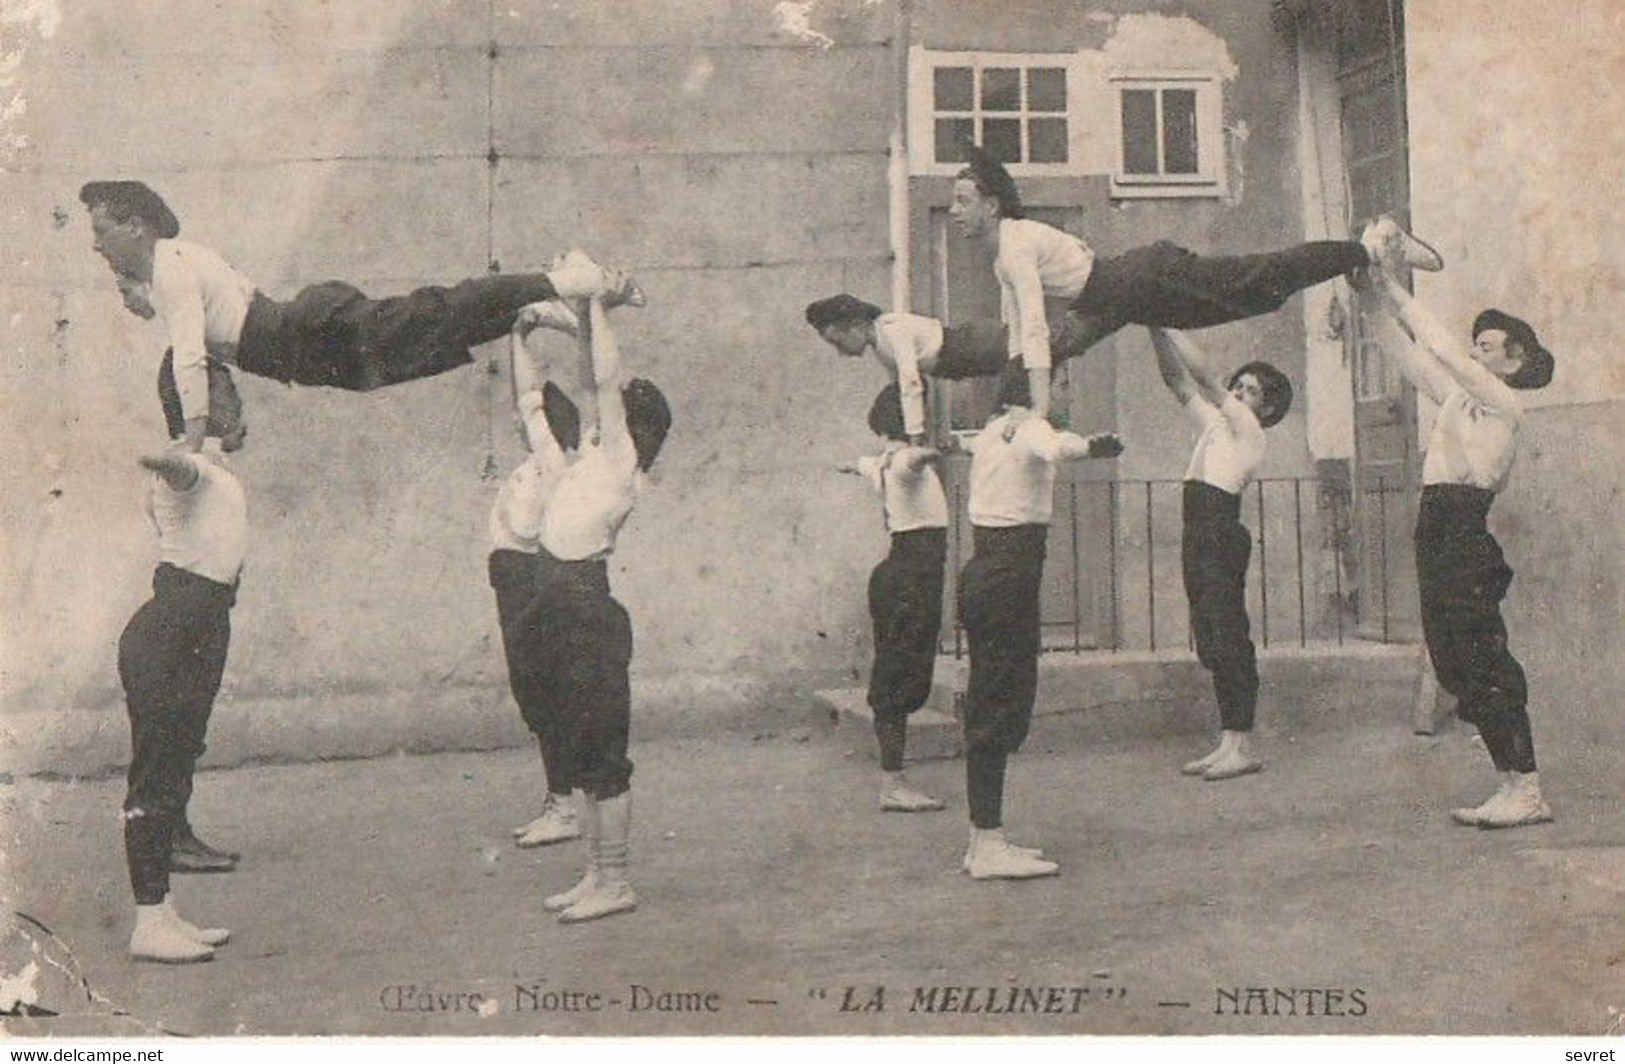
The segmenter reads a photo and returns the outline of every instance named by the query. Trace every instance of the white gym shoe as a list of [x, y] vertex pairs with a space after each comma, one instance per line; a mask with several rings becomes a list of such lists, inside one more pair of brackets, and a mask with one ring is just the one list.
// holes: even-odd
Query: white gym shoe
[[1006, 842], [996, 840], [979, 843], [967, 855], [965, 863], [966, 870], [973, 879], [1026, 879], [1057, 875], [1059, 871], [1059, 864], [1017, 849]]
[[1361, 242], [1376, 263], [1389, 270], [1402, 267], [1428, 272], [1437, 272], [1445, 268], [1442, 256], [1433, 248], [1401, 227], [1393, 217], [1385, 214], [1367, 225], [1361, 235]]
[[581, 835], [576, 814], [568, 805], [549, 794], [544, 804], [543, 813], [515, 832], [516, 844], [519, 848], [536, 848], [577, 838]]
[[578, 882], [568, 890], [546, 897], [543, 902], [544, 910], [550, 912], [563, 912], [599, 889], [600, 882], [597, 868], [589, 868]]
[[133, 960], [172, 964], [196, 963], [212, 960], [215, 952], [211, 947], [186, 934], [165, 911], [163, 905], [137, 906], [136, 924], [128, 945], [129, 954]]
[[1483, 807], [1478, 826], [1488, 829], [1519, 827], [1549, 822], [1553, 819], [1552, 811], [1542, 797], [1537, 773], [1514, 773], [1510, 785]]
[[1009, 841], [1004, 835], [1002, 828], [992, 829], [986, 833], [972, 827], [970, 840], [961, 862], [962, 872], [970, 872], [972, 855], [983, 841], [1005, 847], [1021, 856], [1036, 858], [1043, 858], [1042, 848], [1023, 846]]
[[602, 267], [579, 249], [573, 249], [554, 261], [556, 265], [548, 272], [548, 278], [559, 298], [567, 300], [585, 299], [602, 294], [605, 286], [605, 273]]
[[161, 907], [174, 926], [183, 934], [195, 941], [211, 947], [221, 946], [230, 941], [231, 933], [229, 929], [221, 928], [201, 928], [192, 924], [181, 917], [174, 907], [172, 898], [166, 897]]
[[1202, 776], [1209, 766], [1219, 759], [1224, 750], [1222, 745], [1201, 758], [1188, 762], [1181, 767], [1181, 774], [1188, 776]]
[[1457, 823], [1466, 826], [1478, 826], [1482, 824], [1485, 816], [1503, 797], [1512, 786], [1512, 773], [1502, 772], [1502, 779], [1495, 792], [1478, 806], [1457, 808], [1451, 810], [1452, 819]]
[[559, 922], [567, 924], [585, 922], [620, 913], [633, 911], [637, 908], [638, 900], [635, 892], [629, 883], [610, 884], [600, 879], [594, 887], [559, 914]]
[[1201, 774], [1203, 781], [1214, 782], [1232, 779], [1262, 771], [1263, 763], [1240, 748], [1230, 750], [1224, 755], [1208, 763]]
[[879, 806], [882, 811], [897, 812], [921, 812], [942, 810], [946, 807], [943, 802], [914, 788], [899, 774], [894, 775], [888, 774], [884, 779], [879, 800]]
[[[1041, 848], [1025, 846], [1007, 842], [1004, 844], [1013, 852], [1021, 856], [1039, 859], [1044, 859], [1044, 854]], [[968, 847], [962, 858], [961, 867], [962, 872], [971, 873], [971, 858], [974, 847]]]
[[553, 299], [535, 302], [520, 309], [515, 324], [522, 338], [537, 328], [545, 328], [574, 337], [579, 334], [579, 320], [577, 314], [563, 300]]

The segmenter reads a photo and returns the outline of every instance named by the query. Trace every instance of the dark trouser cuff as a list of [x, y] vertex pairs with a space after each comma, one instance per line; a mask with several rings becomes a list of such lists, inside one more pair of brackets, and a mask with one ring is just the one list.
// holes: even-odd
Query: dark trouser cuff
[[899, 772], [903, 770], [907, 727], [906, 717], [896, 718], [883, 718], [877, 715], [874, 725], [880, 752], [881, 768], [887, 772]]
[[967, 798], [972, 825], [978, 829], [990, 830], [1002, 827], [1002, 802], [1008, 754], [1003, 749], [979, 747], [968, 751], [966, 756], [967, 776]]

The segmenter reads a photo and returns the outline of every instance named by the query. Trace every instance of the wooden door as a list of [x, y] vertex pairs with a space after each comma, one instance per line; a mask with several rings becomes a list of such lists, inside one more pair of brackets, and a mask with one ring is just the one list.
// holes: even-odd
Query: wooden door
[[[1351, 326], [1346, 332], [1355, 395], [1354, 530], [1358, 551], [1359, 627], [1363, 637], [1386, 640], [1414, 639], [1420, 634], [1411, 531], [1414, 522], [1418, 463], [1415, 393], [1378, 339], [1369, 317], [1371, 309], [1356, 291]], [[1335, 32], [1343, 157], [1351, 215], [1356, 224], [1386, 212], [1409, 226], [1409, 197], [1402, 3], [1398, 0], [1345, 0], [1338, 10]]]
[[[1113, 462], [1081, 461], [1066, 463], [1058, 474], [1056, 500], [1047, 551], [1041, 615], [1047, 649], [1083, 649], [1116, 645], [1111, 580]], [[933, 207], [928, 221], [932, 278], [930, 312], [946, 322], [999, 317], [999, 293], [989, 254], [957, 232], [945, 208]], [[1067, 363], [1062, 384], [1052, 393], [1052, 420], [1085, 434], [1112, 429], [1115, 422], [1114, 375], [1109, 357], [1085, 358]], [[931, 394], [938, 438], [972, 433], [983, 425], [994, 408], [999, 384], [996, 378], [956, 382], [934, 382]], [[958, 570], [973, 553], [967, 510], [969, 457], [957, 454], [946, 463], [951, 506], [956, 515], [950, 541], [950, 575], [944, 625], [945, 644], [957, 639], [954, 595]], [[1076, 227], [1082, 217], [1080, 208], [1035, 207], [1028, 210], [1029, 218], [1062, 228]], [[1104, 356], [1111, 350], [1104, 345], [1095, 352]]]

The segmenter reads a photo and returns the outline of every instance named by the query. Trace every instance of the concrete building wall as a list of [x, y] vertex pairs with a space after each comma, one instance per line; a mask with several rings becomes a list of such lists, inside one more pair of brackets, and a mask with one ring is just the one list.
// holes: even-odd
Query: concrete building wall
[[[17, 253], [0, 270], [0, 295], [11, 323], [5, 361], [5, 591], [10, 630], [3, 669], [7, 714], [117, 713], [116, 636], [145, 593], [154, 554], [133, 456], [163, 439], [152, 382], [163, 335], [122, 312], [75, 195], [84, 179], [140, 176], [168, 198], [189, 238], [215, 247], [276, 296], [336, 276], [379, 294], [481, 274], [493, 259], [509, 270], [537, 269], [572, 242], [637, 271], [651, 297], [648, 311], [622, 314], [630, 361], [668, 391], [677, 419], [653, 489], [625, 534], [615, 564], [617, 590], [637, 620], [640, 690], [673, 693], [856, 667], [864, 623], [860, 580], [882, 537], [875, 523], [851, 520], [833, 462], [867, 443], [860, 421], [843, 416], [867, 395], [866, 380], [840, 373], [799, 319], [809, 293], [884, 282], [890, 14], [859, 3], [822, 5], [818, 22], [828, 46], [797, 36], [794, 14], [754, 0], [597, 5], [441, 0], [315, 6], [283, 0], [251, 5], [153, 2], [37, 5], [14, 25], [19, 65], [5, 119], [4, 236]], [[330, 394], [241, 378], [251, 420], [250, 447], [233, 462], [250, 491], [253, 534], [225, 697], [292, 714], [277, 698], [361, 699], [366, 712], [431, 715], [506, 696], [485, 569], [485, 517], [497, 483], [480, 478], [491, 434], [501, 474], [519, 460], [503, 381], [476, 367], [375, 395]]]
[[1416, 223], [1439, 246], [1449, 265], [1444, 273], [1422, 280], [1417, 290], [1465, 332], [1477, 310], [1494, 305], [1530, 320], [1558, 362], [1552, 386], [1527, 396], [1530, 411], [1521, 436], [1519, 462], [1490, 519], [1517, 574], [1506, 607], [1512, 643], [1530, 675], [1536, 736], [1586, 743], [1618, 743], [1625, 724], [1619, 693], [1625, 685], [1625, 583], [1625, 506], [1622, 502], [1620, 428], [1625, 422], [1625, 361], [1619, 350], [1620, 293], [1625, 290], [1625, 230], [1615, 193], [1625, 182], [1625, 89], [1625, 9], [1607, 0], [1578, 0], [1555, 17], [1550, 8], [1482, 0], [1432, 0], [1407, 6], [1408, 62], [1413, 192]]
[[[161, 439], [151, 380], [162, 333], [121, 311], [74, 194], [91, 177], [140, 176], [169, 198], [189, 238], [217, 248], [275, 296], [336, 276], [381, 294], [504, 268], [533, 269], [573, 242], [634, 268], [653, 306], [622, 317], [632, 361], [669, 393], [678, 419], [653, 489], [624, 535], [614, 578], [638, 625], [637, 676], [653, 712], [683, 699], [705, 711], [770, 685], [860, 672], [868, 648], [862, 578], [884, 543], [869, 500], [830, 468], [870, 445], [859, 415], [876, 385], [871, 373], [835, 362], [799, 320], [806, 299], [834, 290], [888, 291], [886, 148], [895, 88], [891, 6], [843, 0], [804, 4], [733, 0], [568, 5], [441, 0], [348, 4], [44, 1], [7, 7], [7, 43], [17, 64], [3, 116], [2, 233], [19, 252], [0, 268], [0, 297], [11, 323], [4, 364], [3, 551], [7, 616], [20, 619], [4, 649], [4, 707], [15, 735], [80, 709], [117, 723], [116, 635], [145, 593], [153, 555], [132, 456]], [[361, 729], [373, 713], [409, 724], [506, 701], [485, 569], [485, 514], [497, 484], [480, 477], [491, 449], [500, 473], [519, 460], [502, 381], [479, 366], [376, 395], [329, 394], [240, 379], [251, 416], [250, 446], [234, 463], [249, 489], [255, 527], [224, 698], [279, 720], [316, 700]], [[1290, 44], [1259, 10], [1218, 3], [1121, 3], [1109, 12], [1046, 0], [988, 15], [978, 3], [916, 5], [916, 44], [997, 50], [1098, 49], [1105, 56], [1129, 21], [1224, 49], [1238, 70], [1223, 94], [1231, 188], [1223, 201], [1113, 203], [1101, 176], [1080, 179], [1089, 239], [1105, 253], [1162, 237], [1205, 251], [1249, 250], [1298, 239]], [[1118, 362], [1118, 421], [1131, 441], [1123, 476], [1177, 476], [1190, 442], [1138, 336], [1096, 352]], [[1302, 323], [1287, 312], [1204, 336], [1224, 364], [1267, 355], [1301, 375]], [[1271, 475], [1308, 471], [1301, 410], [1272, 434]]]
[[[1297, 146], [1296, 50], [1293, 36], [1272, 26], [1264, 5], [1128, 2], [1099, 5], [1027, 0], [988, 20], [983, 4], [961, 0], [917, 6], [913, 38], [916, 48], [947, 52], [968, 51], [1078, 55], [1074, 71], [1086, 82], [1072, 93], [1084, 109], [1073, 117], [1076, 176], [1019, 176], [1023, 199], [1032, 206], [1077, 208], [1076, 230], [1101, 255], [1165, 239], [1206, 254], [1237, 254], [1281, 247], [1304, 239]], [[1161, 199], [1115, 199], [1112, 194], [1117, 102], [1108, 77], [1122, 70], [1214, 72], [1221, 75], [1225, 181], [1221, 196]], [[1144, 329], [1126, 329], [1090, 351], [1087, 387], [1108, 388], [1113, 396], [1105, 424], [1078, 424], [1082, 431], [1115, 428], [1128, 445], [1115, 474], [1128, 482], [1182, 477], [1196, 434], [1163, 385]], [[1147, 647], [1154, 627], [1158, 647], [1187, 643], [1187, 613], [1179, 569], [1180, 512], [1177, 485], [1159, 484], [1152, 489], [1152, 523], [1148, 530], [1144, 486], [1134, 482], [1121, 493], [1116, 550], [1120, 589], [1119, 634], [1126, 647]], [[1302, 528], [1305, 589], [1303, 611], [1309, 637], [1329, 630], [1320, 588], [1332, 585], [1330, 554], [1322, 551], [1315, 487], [1305, 482], [1300, 510], [1291, 483], [1271, 485], [1263, 521], [1250, 499], [1246, 522], [1264, 528], [1270, 583], [1271, 636], [1299, 639], [1298, 532]], [[1269, 434], [1270, 448], [1260, 475], [1273, 479], [1315, 476], [1307, 443], [1304, 321], [1298, 299], [1278, 313], [1195, 334], [1216, 365], [1226, 371], [1254, 358], [1278, 364], [1299, 386], [1295, 409]], [[951, 176], [915, 177], [916, 199], [939, 207], [948, 201]], [[915, 303], [927, 306], [929, 263], [915, 261]], [[1256, 567], [1252, 587], [1254, 616], [1262, 622], [1263, 595]], [[930, 130], [914, 128], [911, 137], [929, 136]], [[1106, 546], [1085, 542], [1098, 555]]]
[[[1226, 195], [1216, 198], [1113, 200], [1106, 168], [1113, 144], [1115, 98], [1101, 91], [1086, 94], [1092, 110], [1078, 117], [1089, 131], [1080, 177], [1019, 179], [1024, 196], [1036, 204], [1076, 204], [1081, 210], [1080, 234], [1102, 255], [1163, 239], [1206, 254], [1237, 254], [1283, 246], [1303, 239], [1295, 149], [1297, 103], [1293, 38], [1272, 26], [1267, 11], [1250, 5], [1142, 0], [1089, 6], [1060, 0], [1030, 0], [1004, 8], [995, 20], [975, 0], [922, 4], [915, 20], [914, 44], [940, 51], [1082, 52], [1091, 57], [1090, 70], [1100, 79], [1117, 66], [1217, 69], [1230, 73], [1223, 85], [1223, 119], [1228, 175]], [[1117, 420], [1132, 444], [1119, 465], [1122, 477], [1179, 476], [1188, 460], [1190, 440], [1177, 407], [1166, 397], [1144, 330], [1130, 329], [1090, 353], [1116, 361]], [[1299, 381], [1303, 370], [1303, 325], [1290, 310], [1202, 333], [1198, 339], [1222, 366], [1232, 367], [1253, 358], [1269, 358]], [[1307, 475], [1310, 471], [1301, 404], [1272, 435], [1267, 475]], [[949, 179], [915, 179], [926, 186]]]

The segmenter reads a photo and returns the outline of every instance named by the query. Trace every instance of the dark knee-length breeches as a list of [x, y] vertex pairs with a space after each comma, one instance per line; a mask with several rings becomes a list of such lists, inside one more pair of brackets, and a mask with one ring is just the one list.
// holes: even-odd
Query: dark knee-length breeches
[[1247, 732], [1253, 729], [1259, 682], [1245, 599], [1245, 588], [1252, 543], [1250, 534], [1239, 519], [1240, 497], [1203, 482], [1186, 481], [1183, 490], [1182, 570], [1193, 635], [1200, 662], [1211, 674], [1223, 730]]
[[1417, 569], [1424, 636], [1439, 684], [1457, 699], [1457, 715], [1468, 722], [1493, 728], [1528, 730], [1528, 693], [1525, 672], [1510, 651], [1500, 605], [1514, 576], [1486, 522], [1494, 494], [1488, 490], [1458, 485], [1426, 485], [1423, 490], [1415, 537]]
[[[1369, 256], [1360, 243], [1352, 241], [1316, 241], [1268, 252], [1239, 256], [1202, 256], [1168, 241], [1132, 249], [1120, 255], [1096, 257], [1088, 281], [1065, 315], [1051, 319], [1051, 356], [1053, 366], [1083, 354], [1093, 345], [1127, 325], [1196, 330], [1274, 312], [1298, 292], [1369, 264]], [[1005, 372], [1023, 373], [1019, 358]]]
[[565, 711], [559, 704], [558, 684], [551, 682], [540, 666], [541, 655], [531, 624], [546, 611], [538, 584], [536, 554], [498, 548], [491, 553], [488, 563], [489, 579], [495, 595], [511, 691], [526, 727], [538, 738], [550, 792], [565, 795], [572, 787], [564, 757], [565, 740], [560, 733]]
[[942, 346], [938, 354], [932, 375], [939, 379], [956, 380], [999, 375], [1004, 370], [1010, 358], [1008, 332], [1004, 324], [996, 319], [971, 319], [963, 322], [944, 325]]
[[548, 277], [539, 273], [478, 277], [450, 287], [426, 286], [402, 296], [373, 299], [348, 283], [332, 281], [306, 287], [290, 301], [276, 301], [257, 292], [245, 319], [238, 347], [238, 364], [243, 371], [285, 382], [363, 391], [436, 375], [472, 362], [471, 348], [500, 338], [510, 331], [522, 306], [556, 296]]
[[154, 573], [152, 599], [139, 608], [124, 629], [119, 642], [118, 665], [131, 726], [132, 752], [124, 804], [126, 852], [132, 888], [138, 904], [158, 904], [168, 892], [168, 865], [172, 834], [184, 816], [195, 766], [204, 751], [207, 725], [222, 680], [230, 639], [230, 613], [236, 589], [164, 563]]
[[945, 575], [946, 529], [927, 528], [893, 534], [890, 554], [872, 572], [868, 586], [868, 603], [873, 627], [874, 655], [868, 690], [868, 703], [878, 721], [903, 719], [923, 706], [930, 693], [940, 627]]
[[1085, 288], [1072, 305], [1075, 313], [1109, 319], [1120, 325], [1131, 324], [1182, 329], [1210, 327], [1272, 312], [1301, 290], [1345, 274], [1368, 263], [1370, 257], [1359, 243], [1351, 241], [1317, 241], [1263, 253], [1238, 256], [1201, 256], [1168, 241], [1132, 249], [1119, 256], [1097, 258]]
[[535, 643], [537, 666], [561, 715], [559, 731], [565, 765], [572, 785], [603, 801], [628, 791], [634, 766], [628, 755], [631, 707], [629, 672], [634, 642], [628, 613], [610, 594], [606, 566], [602, 561], [562, 562], [543, 552], [538, 558], [538, 601], [526, 610], [524, 624]]
[[961, 572], [957, 604], [967, 635], [970, 657], [970, 679], [965, 704], [965, 737], [968, 750], [986, 749], [1014, 753], [1028, 734], [1037, 690], [1038, 656], [1041, 648], [1040, 594], [1048, 528], [1040, 524], [1005, 528], [974, 528], [975, 554]]

